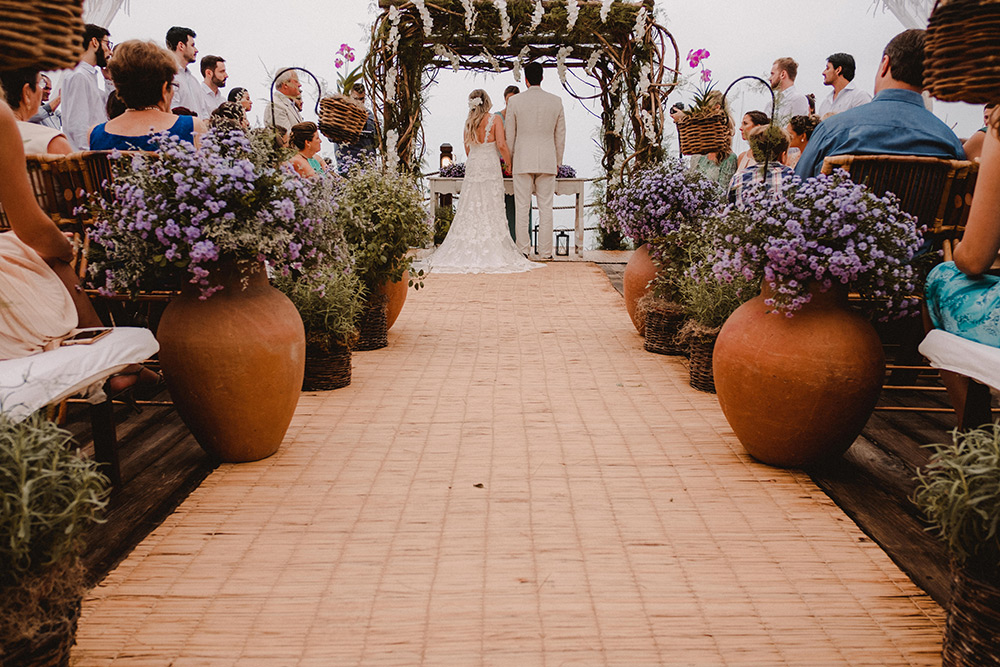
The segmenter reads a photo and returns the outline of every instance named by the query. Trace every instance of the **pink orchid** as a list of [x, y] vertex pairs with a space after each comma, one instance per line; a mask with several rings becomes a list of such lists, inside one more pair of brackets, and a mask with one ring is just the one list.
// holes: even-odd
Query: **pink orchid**
[[701, 76], [701, 80], [704, 82], [710, 82], [711, 80], [712, 71], [708, 69], [703, 69]]
[[340, 68], [344, 63], [342, 59], [341, 58], [337, 58], [334, 63], [336, 68]]

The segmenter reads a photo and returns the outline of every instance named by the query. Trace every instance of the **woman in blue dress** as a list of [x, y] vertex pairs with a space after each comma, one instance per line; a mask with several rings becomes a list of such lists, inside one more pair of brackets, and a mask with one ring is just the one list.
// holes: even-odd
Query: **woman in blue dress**
[[926, 294], [928, 311], [934, 327], [992, 347], [1000, 347], [1000, 278], [986, 273], [996, 263], [1000, 252], [1000, 133], [1000, 114], [996, 109], [991, 118], [984, 142], [980, 169], [969, 217], [963, 239], [954, 250], [954, 261], [945, 262], [934, 268], [928, 276]]
[[167, 50], [150, 41], [130, 40], [117, 46], [108, 67], [118, 95], [127, 107], [122, 115], [94, 127], [90, 135], [90, 150], [132, 150], [155, 151], [159, 148], [153, 139], [154, 134], [164, 131], [183, 140], [198, 144], [198, 135], [207, 131], [205, 123], [200, 119], [189, 116], [179, 116], [172, 113], [171, 106], [175, 90], [176, 62]]

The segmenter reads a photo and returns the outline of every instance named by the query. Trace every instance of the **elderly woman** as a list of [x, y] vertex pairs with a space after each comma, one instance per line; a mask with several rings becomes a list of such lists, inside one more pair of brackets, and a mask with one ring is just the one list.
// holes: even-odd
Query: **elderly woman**
[[326, 172], [329, 168], [325, 161], [318, 154], [321, 147], [321, 141], [317, 125], [311, 121], [295, 124], [291, 129], [291, 143], [299, 152], [288, 161], [299, 175], [305, 177], [311, 177], [317, 174]]
[[0, 73], [0, 77], [7, 100], [17, 120], [17, 127], [23, 141], [25, 153], [32, 154], [44, 153], [63, 154], [73, 152], [68, 140], [61, 131], [43, 125], [27, 122], [38, 112], [44, 91], [42, 76], [37, 69], [21, 69]]
[[170, 111], [176, 85], [173, 81], [176, 70], [176, 62], [169, 52], [150, 41], [130, 40], [118, 45], [108, 67], [118, 93], [127, 110], [117, 118], [98, 125], [90, 132], [90, 148], [94, 150], [107, 150], [111, 149], [155, 151], [159, 148], [153, 138], [156, 133], [167, 131], [171, 135], [198, 145], [198, 135], [207, 131], [203, 120], [187, 116], [177, 116]]

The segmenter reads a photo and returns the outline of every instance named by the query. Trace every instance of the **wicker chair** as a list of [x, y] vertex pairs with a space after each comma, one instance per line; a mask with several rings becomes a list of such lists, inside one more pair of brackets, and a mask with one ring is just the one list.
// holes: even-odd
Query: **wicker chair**
[[[954, 241], [960, 240], [968, 218], [979, 165], [974, 162], [925, 157], [886, 155], [843, 155], [826, 157], [821, 173], [830, 174], [839, 167], [847, 170], [852, 180], [866, 185], [879, 196], [890, 191], [899, 198], [901, 209], [918, 217], [919, 224], [926, 226], [925, 238], [930, 239], [932, 249], [943, 251], [945, 261], [951, 260]], [[896, 363], [886, 365], [891, 374], [883, 389], [896, 390], [942, 392], [944, 386], [927, 386], [918, 382], [919, 373], [929, 370], [916, 348], [923, 337], [923, 328], [917, 325], [899, 332], [899, 339], [889, 342], [899, 346]], [[878, 406], [877, 411], [951, 412], [949, 407]]]

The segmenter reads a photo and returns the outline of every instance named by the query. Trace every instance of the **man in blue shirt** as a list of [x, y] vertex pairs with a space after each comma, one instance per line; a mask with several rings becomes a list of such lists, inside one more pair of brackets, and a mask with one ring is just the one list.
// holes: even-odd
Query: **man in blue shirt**
[[872, 102], [850, 109], [825, 120], [815, 130], [796, 167], [795, 173], [803, 179], [820, 174], [825, 156], [859, 154], [885, 154], [936, 157], [952, 159], [966, 159], [962, 144], [950, 128], [925, 108], [922, 97], [926, 30], [906, 30], [893, 38], [885, 48], [875, 81], [875, 97]]

